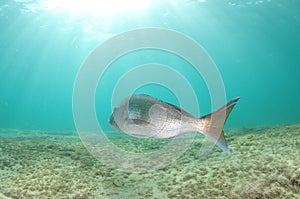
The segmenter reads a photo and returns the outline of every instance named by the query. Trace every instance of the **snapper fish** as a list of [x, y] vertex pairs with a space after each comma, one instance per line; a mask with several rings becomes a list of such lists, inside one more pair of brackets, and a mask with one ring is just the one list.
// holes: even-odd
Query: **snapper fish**
[[230, 152], [224, 136], [223, 127], [228, 116], [236, 104], [240, 97], [235, 98], [214, 112], [199, 118], [195, 117], [182, 109], [174, 105], [144, 94], [134, 94], [122, 100], [118, 106], [114, 108], [113, 112], [110, 117], [109, 122], [110, 126], [118, 131], [134, 136], [141, 137], [152, 137], [161, 139], [172, 138], [191, 132], [198, 132], [205, 135], [208, 139], [212, 141], [224, 151], [230, 154]]

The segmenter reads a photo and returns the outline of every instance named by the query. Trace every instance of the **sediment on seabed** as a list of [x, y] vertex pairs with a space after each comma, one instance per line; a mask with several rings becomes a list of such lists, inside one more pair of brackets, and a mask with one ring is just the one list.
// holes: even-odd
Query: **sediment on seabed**
[[[229, 147], [232, 152], [229, 156], [216, 147], [205, 159], [200, 159], [198, 156], [203, 138], [198, 135], [189, 149], [176, 161], [163, 169], [152, 172], [139, 174], [135, 173], [128, 173], [106, 167], [90, 155], [74, 132], [49, 132], [0, 129], [0, 198], [77, 198], [215, 198], [219, 197], [230, 198], [300, 198], [300, 125], [292, 125], [263, 128], [254, 128], [234, 129], [225, 132]], [[168, 141], [164, 141], [152, 139], [142, 139], [126, 137], [122, 139], [115, 138], [112, 142], [122, 148], [136, 152], [141, 152], [158, 149]]]

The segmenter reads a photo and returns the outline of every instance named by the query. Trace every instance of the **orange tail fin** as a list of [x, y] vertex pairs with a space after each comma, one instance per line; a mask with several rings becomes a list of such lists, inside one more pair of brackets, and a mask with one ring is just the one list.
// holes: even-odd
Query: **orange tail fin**
[[241, 97], [237, 97], [228, 102], [228, 103], [216, 111], [210, 114], [204, 116], [200, 118], [203, 127], [201, 131], [202, 132], [207, 135], [210, 140], [212, 141], [223, 150], [229, 154], [230, 154], [230, 151], [228, 147], [224, 136], [223, 127], [229, 115], [236, 103], [240, 98]]

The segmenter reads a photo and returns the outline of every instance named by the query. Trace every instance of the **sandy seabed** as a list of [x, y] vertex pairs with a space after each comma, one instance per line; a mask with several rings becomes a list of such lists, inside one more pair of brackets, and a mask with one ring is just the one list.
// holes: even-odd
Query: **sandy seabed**
[[[197, 137], [188, 150], [176, 161], [162, 169], [146, 173], [128, 173], [105, 166], [91, 155], [84, 147], [80, 140], [74, 132], [49, 132], [0, 129], [0, 198], [123, 198], [155, 198], [159, 199], [168, 198], [249, 198], [257, 199], [264, 198], [300, 198], [300, 125], [292, 125], [263, 128], [250, 128], [229, 130], [225, 132], [228, 144], [232, 152], [229, 156], [216, 147], [210, 154], [203, 159], [198, 157], [201, 137]], [[149, 145], [153, 151], [162, 142], [153, 140], [147, 141], [129, 137], [114, 140], [115, 144], [134, 151], [138, 145], [146, 150]]]

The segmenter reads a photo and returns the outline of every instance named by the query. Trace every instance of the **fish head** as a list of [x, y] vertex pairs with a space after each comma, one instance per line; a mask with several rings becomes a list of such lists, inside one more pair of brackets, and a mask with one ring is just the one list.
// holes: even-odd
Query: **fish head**
[[112, 113], [109, 119], [109, 125], [113, 128], [119, 131], [121, 130], [116, 122], [114, 118], [114, 114]]
[[113, 112], [110, 117], [109, 119], [109, 123], [111, 127], [119, 131], [124, 131], [127, 123], [125, 122], [128, 121], [129, 115], [128, 103], [124, 103], [124, 102], [118, 106], [114, 108]]

